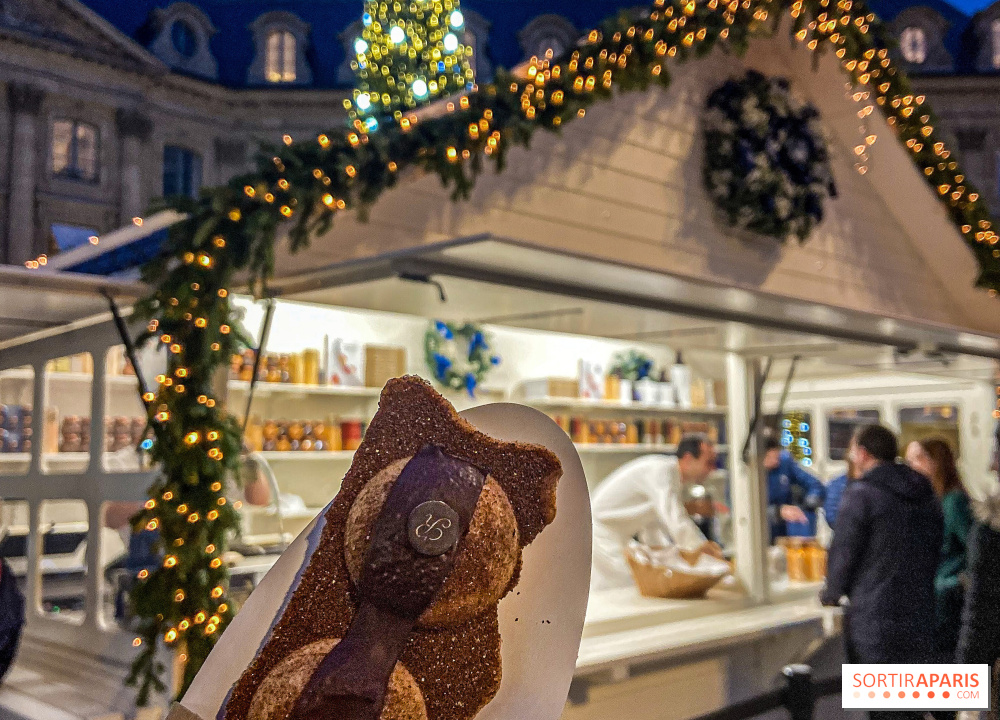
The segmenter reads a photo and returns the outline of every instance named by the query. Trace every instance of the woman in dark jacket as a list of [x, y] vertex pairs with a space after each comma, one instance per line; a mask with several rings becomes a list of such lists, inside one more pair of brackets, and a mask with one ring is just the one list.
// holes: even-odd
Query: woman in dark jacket
[[936, 642], [941, 661], [948, 662], [953, 661], [959, 637], [964, 594], [968, 537], [973, 523], [969, 498], [962, 484], [950, 445], [940, 437], [911, 442], [906, 451], [906, 461], [913, 468], [928, 478], [941, 502], [944, 519], [944, 534], [940, 563], [935, 578]]

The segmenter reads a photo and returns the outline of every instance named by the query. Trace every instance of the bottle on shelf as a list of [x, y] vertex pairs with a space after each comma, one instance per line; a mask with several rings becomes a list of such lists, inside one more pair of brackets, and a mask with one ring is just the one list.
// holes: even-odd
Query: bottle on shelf
[[248, 420], [245, 434], [247, 445], [251, 451], [262, 451], [264, 448], [264, 428], [260, 416], [252, 414]]
[[325, 437], [326, 449], [330, 451], [340, 451], [344, 449], [341, 426], [336, 419], [331, 417], [326, 424], [326, 432]]
[[320, 374], [320, 354], [318, 350], [313, 348], [308, 348], [302, 354], [302, 382], [309, 385], [318, 385]]
[[671, 367], [670, 372], [670, 380], [677, 398], [677, 401], [681, 408], [688, 409], [692, 407], [691, 387], [692, 379], [692, 373], [691, 368], [683, 363], [682, 353], [678, 350], [676, 361]]
[[362, 425], [360, 420], [352, 419], [341, 421], [341, 430], [343, 446], [344, 450], [352, 451], [357, 450], [361, 443], [362, 437]]
[[304, 384], [303, 357], [301, 353], [293, 353], [288, 356], [288, 364], [287, 362], [289, 381], [294, 384]]

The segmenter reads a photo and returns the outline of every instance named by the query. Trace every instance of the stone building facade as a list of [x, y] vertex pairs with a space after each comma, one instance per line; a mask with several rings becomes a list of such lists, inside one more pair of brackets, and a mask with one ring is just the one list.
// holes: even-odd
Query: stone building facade
[[[196, 193], [202, 185], [221, 183], [251, 166], [261, 141], [278, 142], [283, 134], [308, 137], [344, 121], [343, 101], [350, 96], [352, 49], [361, 25], [362, 0], [292, 0], [277, 11], [269, 0], [242, 0], [238, 4], [191, 0], [0, 0], [0, 193], [0, 261], [15, 265], [98, 236], [144, 214], [154, 199], [170, 193]], [[920, 91], [927, 93], [958, 148], [971, 179], [1000, 213], [1000, 2], [971, 18], [939, 0], [910, 4], [874, 3], [900, 41], [899, 52]], [[465, 0], [465, 44], [472, 47], [478, 79], [490, 78], [494, 66], [511, 66], [548, 48], [560, 52], [617, 7], [633, 5], [602, 0], [548, 0], [542, 5], [494, 0]]]

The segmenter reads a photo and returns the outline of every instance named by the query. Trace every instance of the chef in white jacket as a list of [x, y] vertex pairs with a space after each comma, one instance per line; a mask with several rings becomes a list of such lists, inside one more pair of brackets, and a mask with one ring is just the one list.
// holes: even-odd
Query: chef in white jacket
[[682, 499], [682, 483], [701, 483], [716, 469], [717, 453], [713, 443], [703, 434], [684, 435], [678, 446], [676, 456], [652, 454], [630, 461], [608, 476], [598, 487], [592, 496], [593, 532], [593, 565], [591, 590], [599, 590], [632, 586], [633, 580], [624, 555], [624, 550], [631, 539], [637, 536], [640, 542], [651, 545], [674, 544], [687, 551], [701, 550], [721, 557], [720, 547], [706, 539], [686, 511]]

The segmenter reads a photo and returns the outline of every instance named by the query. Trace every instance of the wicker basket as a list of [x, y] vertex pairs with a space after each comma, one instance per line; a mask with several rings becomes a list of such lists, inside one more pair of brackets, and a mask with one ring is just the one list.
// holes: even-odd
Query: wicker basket
[[625, 556], [636, 584], [641, 594], [647, 597], [674, 599], [688, 599], [701, 598], [724, 577], [680, 572], [674, 569], [648, 565], [633, 557], [627, 550]]

